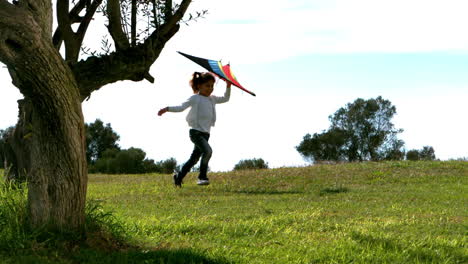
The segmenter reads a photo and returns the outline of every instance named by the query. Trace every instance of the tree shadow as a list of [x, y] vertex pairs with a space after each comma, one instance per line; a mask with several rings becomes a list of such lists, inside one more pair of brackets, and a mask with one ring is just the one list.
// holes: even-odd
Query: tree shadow
[[321, 189], [319, 193], [320, 196], [322, 196], [330, 194], [334, 194], [345, 193], [350, 191], [349, 188], [341, 186], [332, 186], [334, 187], [329, 187]]
[[189, 249], [171, 249], [143, 250], [130, 250], [126, 252], [119, 251], [109, 252], [98, 251], [91, 249], [80, 250], [79, 254], [75, 255], [70, 259], [75, 263], [93, 263], [126, 264], [138, 264], [142, 263], [149, 264], [155, 263], [156, 264], [214, 264], [226, 264], [233, 263], [224, 258], [217, 258], [209, 257]]

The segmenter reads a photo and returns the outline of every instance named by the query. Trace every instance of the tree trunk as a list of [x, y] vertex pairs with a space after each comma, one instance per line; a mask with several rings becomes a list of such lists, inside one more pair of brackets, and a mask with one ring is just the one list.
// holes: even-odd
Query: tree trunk
[[[64, 73], [67, 78], [59, 75], [60, 69], [52, 69], [57, 66], [49, 64], [50, 69], [41, 73], [37, 72], [35, 78], [47, 79], [47, 92], [43, 95], [25, 95], [25, 99], [19, 101], [19, 119], [13, 134], [8, 140], [15, 159], [10, 162], [13, 166], [9, 172], [8, 178], [19, 181], [28, 180], [28, 208], [32, 227], [37, 227], [45, 225], [52, 229], [65, 230], [79, 230], [83, 227], [87, 182], [87, 169], [85, 151], [85, 133], [79, 93], [68, 66], [62, 65], [69, 73]], [[26, 88], [26, 85], [21, 85], [21, 90], [26, 91], [40, 90], [34, 85]], [[21, 76], [16, 80], [21, 83]]]
[[[31, 164], [28, 176], [28, 205], [31, 222], [32, 227], [47, 225], [54, 229], [73, 229], [78, 230], [84, 225], [84, 212], [87, 182], [87, 168], [85, 154], [85, 141], [84, 122], [82, 114], [81, 105], [75, 82], [69, 78], [56, 78], [50, 77], [48, 93], [40, 98], [31, 99], [32, 103], [31, 124], [29, 124], [32, 129], [28, 144]], [[54, 65], [50, 65], [50, 72], [59, 71]], [[70, 72], [61, 77], [72, 77]]]
[[[83, 227], [87, 182], [87, 171], [84, 142], [84, 123], [79, 99], [69, 100], [65, 97], [61, 101], [69, 105], [57, 104], [51, 107], [51, 102], [44, 101], [33, 105], [32, 120], [33, 133], [30, 143], [31, 170], [28, 176], [28, 206], [31, 218], [31, 223], [33, 227], [48, 225], [53, 229], [66, 229], [79, 230]], [[61, 84], [66, 87], [66, 83], [61, 83]]]
[[[15, 49], [16, 53], [14, 66], [8, 66], [14, 83], [25, 97], [26, 107], [20, 107], [25, 114], [22, 118], [16, 134], [19, 143], [15, 149], [29, 162], [27, 174], [28, 188], [28, 204], [30, 225], [34, 228], [43, 226], [60, 231], [68, 230], [83, 231], [85, 216], [85, 208], [87, 181], [87, 166], [86, 162], [84, 121], [81, 105], [81, 98], [77, 83], [70, 68], [64, 61], [47, 38], [34, 38], [30, 37], [27, 43], [10, 40], [9, 45]], [[23, 148], [27, 143], [27, 149]]]

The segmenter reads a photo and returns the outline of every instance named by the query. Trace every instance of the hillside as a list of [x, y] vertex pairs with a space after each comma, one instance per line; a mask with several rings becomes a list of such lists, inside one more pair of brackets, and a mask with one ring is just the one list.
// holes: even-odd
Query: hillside
[[[103, 212], [112, 211], [113, 221], [110, 227], [119, 227], [120, 234], [131, 247], [117, 246], [113, 248], [99, 246], [99, 242], [78, 250], [70, 255], [59, 252], [59, 260], [86, 263], [309, 263], [464, 263], [467, 259], [466, 241], [468, 184], [468, 162], [385, 162], [311, 166], [302, 168], [285, 168], [265, 170], [216, 173], [210, 175], [211, 185], [205, 187], [195, 186], [196, 174], [189, 174], [182, 189], [172, 187], [171, 175], [89, 175], [88, 200], [90, 204], [102, 205]], [[10, 258], [18, 260], [18, 256]]]

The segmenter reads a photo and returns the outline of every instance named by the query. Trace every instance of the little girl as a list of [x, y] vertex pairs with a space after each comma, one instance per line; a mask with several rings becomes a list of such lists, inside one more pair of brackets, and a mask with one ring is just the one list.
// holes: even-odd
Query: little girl
[[231, 84], [227, 82], [226, 90], [223, 97], [211, 96], [214, 88], [215, 78], [211, 73], [203, 73], [195, 72], [192, 77], [189, 83], [195, 95], [191, 96], [187, 101], [178, 106], [170, 106], [159, 110], [158, 115], [160, 116], [167, 112], [181, 112], [190, 107], [191, 108], [186, 118], [188, 124], [191, 128], [189, 132], [191, 141], [195, 144], [194, 149], [188, 161], [185, 163], [180, 171], [174, 175], [174, 183], [176, 187], [181, 187], [183, 179], [186, 175], [198, 161], [201, 156], [200, 169], [197, 185], [207, 185], [210, 183], [207, 176], [208, 164], [212, 154], [212, 150], [208, 142], [210, 135], [210, 128], [215, 125], [216, 117], [216, 112], [215, 105], [218, 104], [228, 102], [230, 98], [231, 88]]

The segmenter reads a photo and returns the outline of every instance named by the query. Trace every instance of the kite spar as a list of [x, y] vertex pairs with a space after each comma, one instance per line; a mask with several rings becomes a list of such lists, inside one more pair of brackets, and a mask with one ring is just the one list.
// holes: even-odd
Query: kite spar
[[256, 94], [244, 88], [237, 80], [237, 79], [232, 72], [229, 64], [223, 66], [220, 61], [211, 60], [197, 57], [180, 52], [177, 52], [180, 54], [196, 63], [204, 68], [210, 72], [214, 73], [220, 78], [230, 83], [244, 91], [256, 97]]

